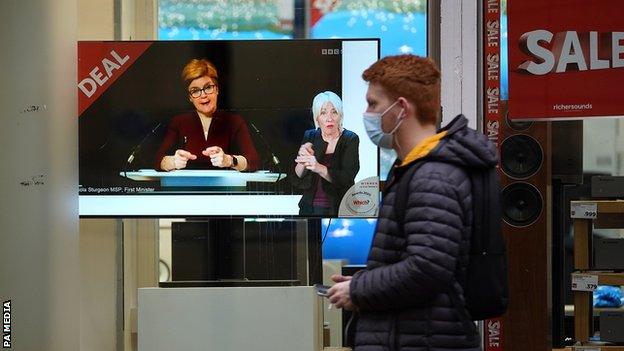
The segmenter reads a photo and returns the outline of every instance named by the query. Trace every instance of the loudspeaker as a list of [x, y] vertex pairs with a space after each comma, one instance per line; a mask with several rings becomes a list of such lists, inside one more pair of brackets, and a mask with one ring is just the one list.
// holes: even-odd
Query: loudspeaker
[[549, 257], [551, 235], [550, 222], [551, 150], [550, 142], [551, 130], [551, 122], [514, 122], [505, 117], [501, 124], [500, 135], [500, 165], [503, 212], [503, 234], [506, 240], [508, 252], [510, 299], [510, 304], [507, 312], [503, 317], [503, 337], [505, 350], [551, 350], [551, 326], [549, 317], [551, 288], [550, 276], [551, 266]]
[[554, 179], [560, 180], [562, 184], [583, 184], [583, 120], [575, 120], [573, 121], [557, 121], [552, 123], [551, 133], [552, 175]]

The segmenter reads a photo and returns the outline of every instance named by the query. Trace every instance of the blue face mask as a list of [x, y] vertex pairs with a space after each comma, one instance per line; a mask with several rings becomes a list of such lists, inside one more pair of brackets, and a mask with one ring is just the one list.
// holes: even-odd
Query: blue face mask
[[366, 131], [371, 141], [376, 145], [383, 148], [392, 149], [394, 134], [404, 119], [404, 109], [402, 109], [397, 118], [398, 122], [395, 126], [389, 133], [385, 133], [382, 128], [382, 119], [385, 114], [399, 102], [397, 100], [385, 110], [381, 113], [369, 112], [363, 112], [363, 120]]

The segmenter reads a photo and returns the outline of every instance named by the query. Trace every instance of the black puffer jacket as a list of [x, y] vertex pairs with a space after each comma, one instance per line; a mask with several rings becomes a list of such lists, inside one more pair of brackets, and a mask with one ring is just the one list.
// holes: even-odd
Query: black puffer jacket
[[[467, 264], [467, 250], [472, 222], [472, 206], [470, 178], [466, 172], [466, 168], [491, 168], [497, 165], [497, 148], [482, 134], [468, 128], [466, 118], [461, 114], [438, 134], [412, 150], [402, 165], [395, 167], [388, 181], [366, 269], [355, 274], [350, 284], [351, 297], [360, 313], [355, 340], [355, 351], [406, 351], [479, 350], [479, 341], [474, 323], [465, 323], [459, 310], [464, 308], [463, 291], [457, 277], [458, 268]], [[411, 163], [423, 159], [427, 161], [415, 172], [409, 184], [403, 232], [399, 230], [395, 213], [395, 193], [401, 176]], [[458, 297], [455, 304], [448, 295], [451, 291]]]

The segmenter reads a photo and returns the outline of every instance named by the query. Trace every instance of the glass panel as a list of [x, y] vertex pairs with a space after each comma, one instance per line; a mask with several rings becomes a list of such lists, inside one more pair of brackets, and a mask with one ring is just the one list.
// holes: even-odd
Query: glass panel
[[293, 38], [294, 0], [279, 0], [275, 1], [265, 0], [196, 0], [192, 1], [182, 0], [160, 0], [159, 5], [159, 22], [158, 39], [163, 40], [205, 40], [228, 39], [288, 39]]
[[317, 261], [316, 250], [309, 256], [308, 248], [315, 245], [308, 245], [308, 235], [310, 228], [306, 219], [257, 218], [212, 218], [204, 220], [160, 219], [160, 278], [161, 286], [244, 286], [273, 285], [277, 286], [308, 285], [311, 275], [320, 273], [310, 269], [309, 259]]
[[[302, 1], [288, 0], [221, 1], [215, 0], [160, 0], [159, 5], [159, 40], [263, 39], [286, 39], [298, 37], [295, 33], [306, 33], [306, 37], [314, 39], [331, 38], [381, 38], [381, 56], [409, 53], [425, 56], [427, 52], [427, 0], [377, 0], [347, 0], [343, 1], [321, 0], [310, 0], [308, 13], [301, 10]], [[323, 259], [343, 259], [349, 264], [365, 264], [377, 220], [343, 219], [324, 219], [320, 229], [323, 239]], [[394, 150], [381, 150], [379, 172], [381, 180], [385, 179], [396, 157]], [[302, 23], [308, 23], [310, 28], [301, 28]], [[165, 236], [168, 229], [162, 228]], [[308, 17], [303, 19], [294, 16]]]
[[[385, 0], [375, 1], [365, 0], [337, 1], [315, 0], [311, 2], [310, 31], [310, 38], [381, 38], [381, 57], [409, 53], [423, 56], [427, 56], [427, 0], [405, 0], [395, 1]], [[385, 180], [390, 169], [396, 158], [395, 150], [380, 149], [380, 167], [379, 174], [381, 180]]]
[[[249, 1], [197, 0], [193, 1], [175, 0], [160, 0], [159, 5], [159, 26], [158, 37], [162, 40], [203, 40], [226, 39], [292, 39], [296, 31], [305, 32], [299, 28], [294, 28], [293, 23], [303, 23], [307, 21], [295, 21], [295, 0], [259, 0]], [[339, 1], [311, 0], [307, 23], [310, 23], [309, 37], [314, 39], [329, 38], [381, 38], [381, 56], [409, 53], [425, 56], [427, 52], [427, 0], [382, 0], [378, 1], [362, 0]], [[381, 149], [380, 154], [380, 164], [379, 173], [381, 181], [385, 179], [396, 157], [394, 150]]]
[[[593, 199], [595, 190], [592, 186], [592, 177], [601, 175], [612, 176], [624, 176], [624, 144], [622, 136], [624, 132], [624, 118], [599, 118], [587, 117], [582, 120], [570, 121], [551, 121], [550, 144], [544, 143], [545, 148], [551, 152], [552, 169], [550, 182], [551, 200], [547, 209], [552, 219], [552, 249], [551, 254], [553, 285], [553, 309], [552, 313], [554, 346], [561, 347], [570, 340], [573, 334], [570, 309], [564, 309], [564, 304], [571, 305], [574, 297], [570, 288], [570, 275], [574, 268], [573, 256], [574, 252], [574, 233], [570, 216], [570, 200]], [[508, 50], [510, 45], [519, 45], [508, 41], [508, 28], [507, 5], [511, 0], [501, 0], [502, 9], [501, 20], [501, 59], [500, 96], [504, 106], [509, 99], [509, 85]], [[594, 245], [602, 239], [624, 238], [624, 229], [611, 229], [593, 228], [591, 232]], [[526, 124], [515, 124], [516, 129], [508, 133], [523, 133], [530, 134], [532, 129]], [[594, 307], [604, 307], [605, 301], [604, 294], [598, 293], [594, 295]], [[534, 122], [534, 126], [543, 126], [545, 122]]]
[[[314, 0], [312, 6], [310, 38], [332, 38], [336, 37], [351, 38], [381, 38], [381, 56], [394, 55], [404, 53], [410, 53], [420, 55], [427, 55], [427, 0], [378, 1], [362, 0], [343, 1], [339, 2], [320, 0]], [[334, 6], [328, 5], [329, 4], [338, 4]]]

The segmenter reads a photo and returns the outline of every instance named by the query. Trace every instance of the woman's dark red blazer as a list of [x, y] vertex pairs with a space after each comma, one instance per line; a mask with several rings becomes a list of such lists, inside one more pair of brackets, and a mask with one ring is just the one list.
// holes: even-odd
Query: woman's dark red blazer
[[156, 169], [160, 169], [160, 164], [163, 157], [169, 155], [173, 155], [177, 149], [183, 149], [197, 156], [197, 160], [189, 160], [186, 169], [220, 169], [211, 164], [209, 157], [202, 155], [202, 151], [211, 146], [218, 146], [222, 148], [225, 154], [234, 155], [242, 155], [247, 159], [248, 165], [247, 171], [254, 171], [258, 169], [259, 163], [259, 158], [249, 133], [249, 130], [245, 121], [241, 116], [221, 111], [216, 111], [212, 118], [211, 124], [208, 133], [207, 139], [204, 138], [203, 128], [197, 110], [174, 116], [167, 128], [164, 138], [157, 152], [154, 164]]

